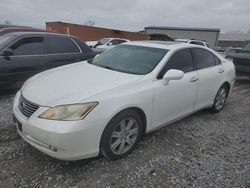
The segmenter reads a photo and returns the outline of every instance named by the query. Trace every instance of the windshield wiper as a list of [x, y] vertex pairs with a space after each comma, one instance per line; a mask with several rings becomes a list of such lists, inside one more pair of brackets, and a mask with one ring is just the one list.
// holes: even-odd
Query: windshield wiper
[[89, 59], [88, 61], [87, 59], [87, 63], [93, 64], [91, 63], [93, 63], [93, 59]]
[[93, 65], [97, 66], [111, 70], [117, 71], [117, 70], [111, 67], [105, 65], [101, 65], [99, 64], [93, 63], [93, 59], [91, 59], [87, 61], [89, 63]]
[[117, 70], [108, 66], [100, 66], [107, 69], [116, 71]]

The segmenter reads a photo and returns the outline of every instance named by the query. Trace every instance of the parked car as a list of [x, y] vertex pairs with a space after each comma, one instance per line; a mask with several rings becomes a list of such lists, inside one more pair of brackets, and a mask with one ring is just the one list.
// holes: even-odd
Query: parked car
[[149, 37], [150, 40], [165, 41], [176, 41], [168, 35], [164, 34], [160, 34], [154, 33], [156, 34], [150, 34]]
[[243, 47], [230, 47], [226, 48], [226, 49], [224, 53], [226, 54], [224, 54], [225, 56], [229, 55], [233, 53], [241, 53], [243, 49], [241, 48]]
[[66, 35], [40, 32], [15, 32], [0, 36], [0, 84], [2, 89], [18, 82], [21, 82], [34, 75], [45, 70], [60, 66], [77, 62], [85, 60], [90, 59], [96, 56], [97, 52], [95, 52], [91, 49], [83, 42], [78, 39], [78, 38]]
[[216, 46], [215, 48], [215, 52], [216, 51], [220, 53], [224, 53], [226, 49], [226, 47]]
[[227, 55], [226, 54], [226, 58], [231, 59], [233, 62], [236, 68], [236, 74], [240, 76], [246, 76], [250, 77], [250, 43], [246, 45], [241, 52], [242, 53], [231, 53]]
[[185, 42], [185, 43], [198, 45], [210, 48], [209, 44], [205, 41], [192, 39], [175, 39], [176, 42]]
[[131, 42], [117, 46], [103, 53], [91, 60], [48, 70], [29, 79], [15, 97], [13, 111], [17, 129], [22, 138], [39, 150], [53, 157], [64, 160], [75, 160], [97, 156], [100, 153], [107, 158], [113, 160], [119, 159], [131, 153], [143, 135], [202, 109], [209, 108], [214, 112], [221, 111], [234, 84], [235, 72], [233, 63], [225, 59], [209, 48], [182, 43], [157, 41]]
[[130, 40], [119, 38], [104, 38], [100, 40], [99, 40], [95, 46], [94, 44], [94, 48], [98, 48], [108, 50], [106, 49], [110, 49], [119, 44], [121, 44], [129, 41]]
[[95, 48], [93, 47], [99, 42], [97, 41], [88, 41], [84, 42], [91, 48]]
[[8, 28], [4, 28], [0, 29], [0, 36], [10, 33], [17, 32], [40, 32], [53, 33], [57, 33], [55, 32], [49, 31], [41, 29], [26, 27], [6, 27]]
[[225, 52], [227, 48], [225, 47], [217, 46], [213, 49], [221, 55], [221, 56], [225, 57]]

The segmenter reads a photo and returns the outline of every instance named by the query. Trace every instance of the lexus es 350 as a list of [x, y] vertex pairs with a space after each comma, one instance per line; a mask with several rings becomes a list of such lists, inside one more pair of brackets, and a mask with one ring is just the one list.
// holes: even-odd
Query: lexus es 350
[[30, 78], [16, 95], [14, 101], [14, 120], [18, 131], [24, 140], [39, 150], [53, 157], [64, 160], [75, 160], [93, 157], [100, 154], [109, 159], [114, 160], [124, 157], [133, 151], [143, 135], [147, 133], [184, 117], [205, 108], [209, 108], [214, 112], [218, 112], [222, 109], [235, 81], [235, 69], [233, 63], [225, 59], [210, 49], [200, 46], [184, 43], [148, 41], [132, 42], [125, 43], [103, 53], [94, 59], [49, 70]]

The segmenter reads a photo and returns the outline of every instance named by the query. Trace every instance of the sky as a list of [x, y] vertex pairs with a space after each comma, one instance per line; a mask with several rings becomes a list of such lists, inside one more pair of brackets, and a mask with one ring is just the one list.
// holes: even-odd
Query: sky
[[22, 25], [40, 28], [45, 28], [45, 22], [54, 21], [61, 21], [79, 24], [83, 24], [90, 20], [95, 22], [95, 26], [132, 31], [137, 31], [142, 30], [147, 26], [161, 26], [184, 27], [195, 27], [216, 28], [220, 28], [222, 32], [241, 30], [240, 31], [250, 31], [250, 0], [150, 0], [77, 0], [0, 0], [0, 24], [5, 22], [7, 20], [16, 25]]

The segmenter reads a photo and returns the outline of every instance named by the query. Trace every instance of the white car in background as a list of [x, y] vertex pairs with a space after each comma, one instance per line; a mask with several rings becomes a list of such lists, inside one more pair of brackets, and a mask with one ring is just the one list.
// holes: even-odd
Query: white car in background
[[97, 41], [86, 41], [85, 43], [91, 48], [92, 48], [99, 42]]
[[184, 42], [185, 43], [198, 45], [206, 47], [211, 48], [207, 42], [206, 41], [191, 39], [175, 39], [176, 42]]
[[104, 38], [100, 40], [97, 42], [98, 43], [94, 45], [94, 48], [98, 48], [108, 50], [106, 49], [110, 49], [117, 45], [127, 42], [129, 42], [129, 40], [120, 38]]
[[77, 63], [49, 70], [30, 78], [16, 95], [14, 101], [13, 112], [18, 132], [27, 142], [39, 150], [53, 157], [64, 160], [77, 160], [97, 156], [101, 154], [107, 158], [113, 160], [119, 159], [131, 153], [143, 135], [205, 108], [209, 108], [214, 112], [218, 112], [222, 109], [235, 81], [235, 69], [233, 63], [225, 59], [209, 48], [183, 43], [150, 41], [132, 42], [123, 44], [104, 52], [92, 60]]

